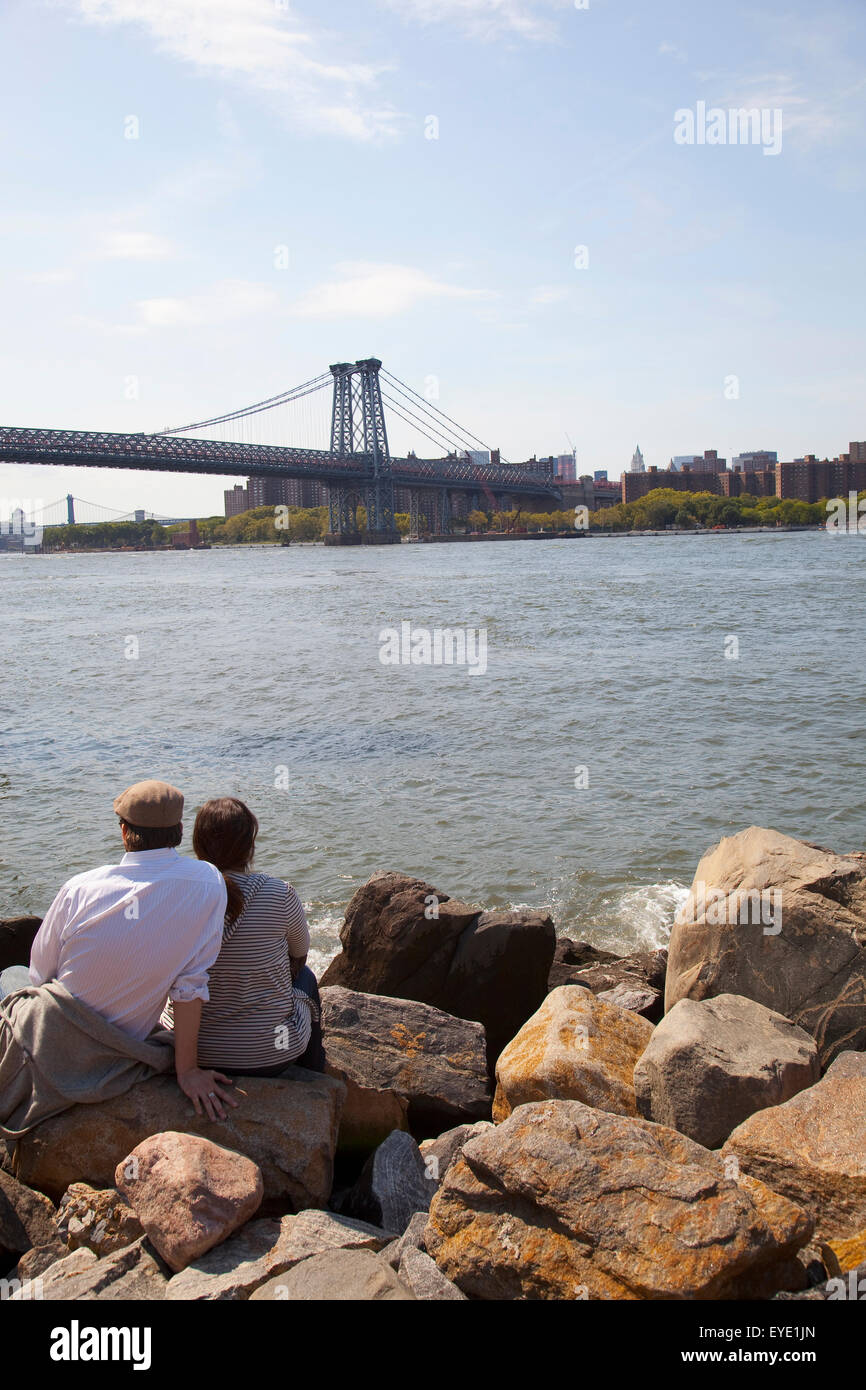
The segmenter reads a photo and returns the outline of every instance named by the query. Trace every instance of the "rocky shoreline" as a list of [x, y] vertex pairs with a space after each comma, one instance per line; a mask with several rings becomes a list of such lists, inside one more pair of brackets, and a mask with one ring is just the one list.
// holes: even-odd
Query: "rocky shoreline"
[[[109, 1102], [71, 1108], [0, 1152], [0, 1279], [12, 1300], [689, 1300], [866, 1298], [866, 853], [838, 854], [756, 827], [721, 842], [703, 857], [667, 950], [622, 957], [557, 936], [551, 916], [538, 911], [481, 911], [416, 878], [384, 871], [358, 889], [347, 909], [339, 952], [321, 979], [327, 1074], [291, 1068], [280, 1078], [239, 1078], [240, 1104], [223, 1123], [196, 1116], [171, 1077], [152, 1077]], [[0, 965], [26, 963], [38, 918], [0, 922]]]

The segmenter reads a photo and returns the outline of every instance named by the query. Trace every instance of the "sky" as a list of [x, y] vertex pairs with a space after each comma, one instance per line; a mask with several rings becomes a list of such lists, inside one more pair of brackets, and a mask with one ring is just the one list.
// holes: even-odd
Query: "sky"
[[[752, 448], [833, 457], [866, 435], [866, 372], [862, 344], [866, 8], [861, 1], [709, 4], [676, 0], [341, 0], [7, 0], [0, 21], [4, 76], [0, 98], [0, 425], [144, 431], [206, 418], [275, 394], [326, 371], [330, 363], [372, 356], [512, 461], [577, 449], [578, 471], [621, 474], [639, 442], [648, 466], [715, 447], [725, 458]], [[224, 478], [0, 466], [0, 498], [53, 500], [69, 493], [123, 511], [136, 505], [169, 516], [221, 512]], [[767, 124], [748, 142], [727, 124], [724, 143], [698, 142], [703, 109], [759, 109]], [[392, 450], [408, 445], [394, 424]]]

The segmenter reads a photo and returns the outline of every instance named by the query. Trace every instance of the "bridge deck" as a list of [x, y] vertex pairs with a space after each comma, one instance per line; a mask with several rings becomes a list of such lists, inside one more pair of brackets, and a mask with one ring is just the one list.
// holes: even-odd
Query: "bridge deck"
[[[369, 454], [338, 455], [319, 450], [214, 441], [176, 436], [0, 427], [0, 463], [114, 468], [227, 476], [274, 475], [313, 479], [332, 484], [370, 481], [373, 460]], [[392, 459], [390, 466], [395, 485], [424, 488], [443, 487], [466, 491], [492, 491], [559, 499], [559, 490], [542, 476], [509, 464], [479, 464], [467, 459]]]

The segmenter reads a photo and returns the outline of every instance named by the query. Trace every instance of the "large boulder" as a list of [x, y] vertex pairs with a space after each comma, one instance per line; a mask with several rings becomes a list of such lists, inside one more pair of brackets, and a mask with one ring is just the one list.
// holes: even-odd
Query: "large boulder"
[[490, 1117], [490, 1100], [484, 1030], [480, 1024], [450, 1015], [427, 1004], [335, 987], [321, 989], [322, 1022], [329, 1064], [359, 1088], [381, 1092], [394, 1092], [408, 1101], [408, 1121], [415, 1134], [436, 1134], [459, 1123]]
[[656, 1027], [634, 1070], [634, 1086], [640, 1113], [646, 1118], [676, 1129], [711, 1150], [721, 1146], [735, 1127], [757, 1111], [783, 1103], [820, 1078], [817, 1048], [813, 1037], [781, 1015], [752, 1000], [726, 993], [704, 1001], [681, 999]]
[[736, 1160], [742, 1170], [764, 1182], [811, 1212], [821, 1239], [855, 1237], [866, 1225], [866, 1053], [842, 1053], [817, 1084], [801, 1092], [781, 1105], [757, 1112], [735, 1129], [721, 1151], [724, 1156]]
[[116, 1186], [135, 1211], [150, 1242], [173, 1271], [177, 1272], [245, 1224], [260, 1207], [263, 1195], [262, 1175], [257, 1165], [247, 1157], [200, 1136], [168, 1131], [147, 1138], [116, 1166]]
[[681, 998], [706, 999], [723, 993], [749, 997], [783, 1015], [815, 1036], [824, 1068], [844, 1048], [866, 1048], [866, 854], [839, 855], [768, 829], [754, 827], [719, 842], [699, 863], [688, 900], [672, 930], [665, 1002], [668, 1012]]
[[[100, 1259], [90, 1250], [81, 1248], [52, 1264], [39, 1278], [37, 1296], [47, 1301], [70, 1301], [163, 1300], [167, 1285], [166, 1268], [144, 1240], [139, 1241]], [[34, 1296], [25, 1286], [13, 1294], [10, 1301], [26, 1301]]]
[[531, 910], [482, 912], [454, 899], [420, 879], [394, 873], [377, 873], [352, 896], [340, 934], [342, 951], [330, 964], [320, 983], [427, 1003], [457, 1016], [478, 1021], [486, 1027], [490, 1064], [544, 998], [555, 945], [555, 930], [548, 914]]
[[505, 1123], [466, 1144], [433, 1200], [423, 1241], [441, 1270], [468, 1296], [484, 1299], [718, 1299], [768, 1296], [781, 1287], [802, 1287], [806, 1279], [794, 1256], [812, 1235], [812, 1220], [797, 1206], [752, 1179], [729, 1180], [719, 1157], [668, 1128], [564, 1100], [521, 1105]]
[[346, 1214], [373, 1225], [400, 1234], [405, 1231], [415, 1213], [427, 1210], [438, 1183], [426, 1175], [425, 1164], [414, 1138], [405, 1133], [396, 1130], [369, 1158], [355, 1184], [342, 1201], [341, 1210]]
[[0, 1172], [0, 1262], [6, 1266], [34, 1247], [49, 1244], [54, 1241], [56, 1234], [54, 1223], [55, 1211], [53, 1204], [42, 1194], [34, 1191], [7, 1173]]
[[28, 966], [33, 942], [43, 919], [36, 916], [26, 915], [0, 920], [0, 972], [11, 966]]
[[60, 1202], [55, 1220], [58, 1235], [64, 1240], [69, 1251], [84, 1247], [90, 1249], [100, 1258], [132, 1244], [144, 1235], [144, 1230], [132, 1207], [127, 1204], [115, 1188], [98, 1190], [85, 1183], [76, 1182], [70, 1185]]
[[377, 1252], [393, 1241], [391, 1233], [328, 1211], [310, 1210], [276, 1220], [256, 1220], [249, 1223], [223, 1243], [198, 1258], [169, 1280], [165, 1296], [170, 1301], [214, 1301], [245, 1300], [259, 1287], [312, 1255], [336, 1248], [359, 1248]]
[[497, 1063], [493, 1118], [498, 1123], [506, 1119], [519, 1105], [546, 1099], [572, 1099], [619, 1114], [637, 1116], [633, 1079], [634, 1067], [650, 1040], [654, 1029], [647, 1020], [598, 1000], [589, 990], [578, 986], [563, 986], [553, 990], [500, 1056]]
[[240, 1105], [219, 1122], [197, 1114], [172, 1077], [154, 1077], [107, 1102], [77, 1106], [43, 1123], [19, 1141], [17, 1158], [21, 1180], [58, 1200], [73, 1181], [84, 1181], [97, 1188], [111, 1188], [118, 1163], [146, 1138], [167, 1130], [200, 1135], [252, 1158], [263, 1174], [265, 1209], [280, 1211], [326, 1206], [333, 1182], [333, 1164], [344, 1086], [336, 1079], [300, 1068], [292, 1068], [278, 1078], [235, 1078]]
[[284, 1274], [259, 1287], [251, 1296], [251, 1301], [409, 1301], [415, 1297], [388, 1265], [369, 1250], [349, 1249], [337, 1249], [311, 1256]]

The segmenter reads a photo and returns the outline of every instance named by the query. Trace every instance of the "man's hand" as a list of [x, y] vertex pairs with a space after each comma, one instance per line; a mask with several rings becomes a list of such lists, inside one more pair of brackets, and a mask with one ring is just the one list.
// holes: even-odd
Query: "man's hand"
[[232, 1079], [219, 1072], [196, 1067], [177, 1074], [177, 1081], [184, 1094], [192, 1100], [197, 1114], [205, 1113], [209, 1119], [226, 1119], [226, 1114], [221, 1103], [223, 1101], [232, 1108], [237, 1108], [239, 1103], [231, 1093], [222, 1089], [218, 1082], [232, 1086]]

